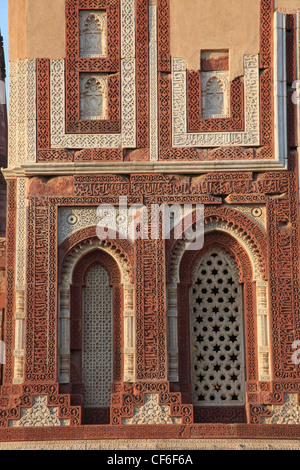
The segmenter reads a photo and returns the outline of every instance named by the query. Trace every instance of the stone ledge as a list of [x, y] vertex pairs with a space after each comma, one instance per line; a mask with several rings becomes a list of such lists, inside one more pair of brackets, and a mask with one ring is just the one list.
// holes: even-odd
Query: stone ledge
[[90, 440], [72, 440], [56, 442], [47, 441], [41, 442], [14, 442], [0, 443], [0, 450], [109, 450], [113, 451], [130, 450], [168, 450], [172, 451], [181, 450], [276, 450], [300, 450], [300, 440], [255, 440], [251, 439], [247, 440], [240, 439], [234, 440], [199, 440], [195, 439], [185, 440], [125, 440], [102, 440], [98, 441]]

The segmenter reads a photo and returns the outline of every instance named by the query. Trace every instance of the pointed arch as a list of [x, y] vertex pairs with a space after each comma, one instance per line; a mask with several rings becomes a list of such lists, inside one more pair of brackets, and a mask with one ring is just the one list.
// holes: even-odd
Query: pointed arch
[[[173, 384], [174, 389], [182, 392], [186, 400], [191, 400], [190, 359], [190, 338], [186, 333], [189, 329], [191, 275], [196, 261], [205, 251], [214, 246], [219, 246], [235, 260], [239, 273], [239, 281], [243, 289], [246, 364], [246, 381], [249, 383], [260, 380], [267, 381], [271, 380], [271, 370], [268, 307], [267, 254], [266, 234], [255, 222], [240, 212], [224, 206], [217, 207], [210, 206], [205, 208], [204, 227], [204, 247], [199, 251], [188, 251], [186, 240], [170, 240], [167, 244], [167, 263], [168, 331], [173, 333], [168, 336], [169, 379]], [[196, 221], [196, 213], [194, 213], [193, 225]]]
[[[88, 275], [94, 267], [102, 272], [106, 272], [108, 277], [107, 292], [110, 288], [112, 293], [113, 339], [113, 382], [133, 382], [135, 375], [134, 329], [135, 331], [133, 271], [131, 263], [133, 246], [126, 240], [98, 239], [95, 235], [96, 227], [88, 227], [73, 234], [60, 245], [59, 250], [60, 267], [59, 271], [58, 346], [58, 380], [63, 391], [72, 395], [74, 399], [82, 403], [83, 398], [82, 367], [81, 357], [82, 343], [83, 299]], [[93, 414], [97, 415], [97, 409]]]

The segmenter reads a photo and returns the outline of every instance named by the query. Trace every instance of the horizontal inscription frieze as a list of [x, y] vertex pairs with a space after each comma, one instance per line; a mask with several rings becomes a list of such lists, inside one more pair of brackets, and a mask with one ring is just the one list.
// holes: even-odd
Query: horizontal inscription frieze
[[83, 176], [75, 176], [74, 182], [75, 196], [99, 196], [115, 194], [113, 195], [132, 195], [136, 194], [160, 196], [167, 195], [173, 196], [188, 195], [198, 196], [203, 195], [209, 195], [250, 194], [281, 194], [288, 191], [289, 182], [287, 173], [273, 173], [261, 174], [257, 179], [253, 179], [252, 173], [230, 174], [225, 174], [205, 175], [195, 178], [172, 176], [134, 176], [127, 178], [108, 176], [93, 176], [89, 177]]

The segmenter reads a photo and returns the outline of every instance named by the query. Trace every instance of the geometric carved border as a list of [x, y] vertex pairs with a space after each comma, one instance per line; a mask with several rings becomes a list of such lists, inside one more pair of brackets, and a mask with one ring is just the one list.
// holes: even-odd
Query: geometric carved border
[[192, 147], [247, 146], [260, 146], [260, 130], [259, 115], [260, 111], [259, 102], [259, 67], [258, 56], [250, 56], [244, 55], [244, 62], [245, 94], [245, 132], [230, 132], [223, 130], [223, 132], [205, 133], [187, 133], [187, 95], [186, 90], [187, 84], [187, 71], [184, 59], [172, 59], [172, 80], [173, 96], [172, 105], [173, 123], [172, 127], [173, 131], [173, 147]]
[[[112, 3], [105, 0], [92, 1], [86, 0], [66, 0], [66, 54], [67, 58], [66, 63], [66, 129], [67, 133], [93, 133], [120, 132], [120, 60], [121, 49], [120, 26], [120, 1]], [[108, 80], [108, 106], [109, 116], [108, 120], [87, 121], [79, 120], [79, 73], [92, 73], [93, 71], [100, 73], [114, 73]], [[105, 58], [84, 58], [80, 57], [78, 36], [79, 26], [79, 13], [80, 9], [97, 10], [105, 11], [107, 16], [107, 54]]]
[[[134, 0], [121, 0], [121, 15], [119, 21], [119, 7], [116, 3], [106, 5], [106, 0], [99, 0], [87, 3], [80, 0], [68, 0], [66, 8], [67, 18], [72, 18], [67, 23], [67, 58], [65, 64], [60, 61], [52, 61], [50, 66], [45, 59], [38, 59], [37, 69], [38, 73], [38, 107], [42, 105], [43, 112], [39, 112], [38, 127], [38, 161], [55, 161], [123, 160], [124, 153], [121, 147], [128, 148], [136, 146], [135, 76], [136, 68]], [[78, 78], [80, 72], [91, 73], [99, 70], [107, 72], [118, 72], [118, 74], [110, 75], [108, 79], [108, 101], [109, 113], [120, 117], [107, 125], [103, 121], [76, 121], [70, 114], [70, 105], [76, 113], [78, 96]], [[92, 59], [80, 58], [76, 24], [78, 20], [78, 8], [107, 8], [109, 26], [108, 49], [109, 54], [107, 58]], [[62, 87], [64, 70], [66, 70], [67, 88], [66, 98]], [[118, 98], [120, 91], [119, 77], [121, 73], [122, 90], [121, 95], [122, 107]], [[64, 102], [67, 108], [67, 121], [64, 123]], [[120, 118], [122, 122], [122, 128], [114, 126]], [[67, 151], [63, 149], [85, 149], [81, 151]], [[51, 94], [50, 96], [49, 77], [51, 72]], [[65, 125], [67, 130], [72, 130], [73, 134], [65, 133]], [[76, 131], [81, 132], [76, 139]], [[93, 132], [98, 132], [93, 137]], [[140, 66], [137, 60], [137, 68]]]
[[[260, 113], [260, 124], [261, 130], [258, 136], [260, 140], [260, 147], [243, 149], [235, 145], [222, 148], [210, 149], [193, 148], [193, 141], [192, 137], [196, 134], [186, 134], [186, 139], [179, 138], [177, 148], [172, 147], [172, 139], [171, 104], [172, 100], [171, 91], [171, 83], [170, 78], [159, 76], [159, 126], [160, 160], [169, 161], [173, 160], [188, 161], [237, 160], [252, 159], [256, 158], [263, 159], [274, 159], [273, 144], [273, 123], [272, 119], [273, 113], [273, 88], [272, 51], [273, 29], [273, 0], [261, 0], [260, 68], [261, 72], [259, 81], [260, 93], [260, 99], [258, 106]], [[169, 21], [164, 21], [161, 26], [162, 30], [159, 34], [164, 38], [170, 33], [165, 31], [170, 28]], [[198, 122], [199, 110], [195, 101], [192, 101], [193, 107], [193, 120]], [[228, 131], [223, 124], [227, 120], [221, 119], [216, 121], [215, 125], [226, 132]], [[167, 0], [161, 2], [165, 7], [161, 9], [164, 15], [168, 7]], [[163, 47], [163, 51], [168, 51], [164, 40]], [[240, 110], [242, 107], [241, 94], [239, 92], [240, 100]], [[200, 136], [196, 138], [195, 145], [199, 143]], [[190, 72], [187, 74], [194, 77], [196, 73]], [[167, 53], [166, 55], [166, 64], [169, 63]], [[238, 103], [236, 102], [234, 109], [238, 109]], [[203, 123], [209, 123], [209, 120], [203, 120]], [[184, 147], [189, 142], [190, 148]]]
[[227, 118], [205, 119], [201, 118], [201, 73], [194, 71], [187, 71], [187, 103], [188, 109], [187, 113], [188, 125], [188, 132], [190, 133], [194, 132], [223, 131], [227, 132], [231, 130], [238, 131], [243, 130], [244, 124], [244, 89], [243, 83], [239, 77], [230, 83], [230, 104], [231, 118]]

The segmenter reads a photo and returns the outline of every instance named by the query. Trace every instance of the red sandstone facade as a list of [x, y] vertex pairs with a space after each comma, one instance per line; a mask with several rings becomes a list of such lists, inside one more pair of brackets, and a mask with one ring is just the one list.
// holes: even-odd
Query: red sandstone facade
[[[184, 73], [170, 53], [170, 0], [158, 0], [155, 6], [144, 0], [134, 0], [134, 24], [134, 51], [125, 49], [126, 2], [102, 0], [65, 0], [66, 58], [62, 62], [40, 57], [20, 65], [28, 72], [25, 88], [30, 99], [31, 67], [33, 63], [36, 84], [33, 119], [26, 103], [29, 122], [35, 125], [36, 149], [27, 148], [29, 157], [24, 162], [11, 142], [9, 169], [4, 172], [8, 186], [6, 252], [6, 300], [2, 338], [6, 346], [6, 364], [1, 368], [0, 437], [2, 441], [75, 439], [178, 438], [298, 438], [300, 421], [299, 403], [300, 369], [293, 359], [293, 346], [300, 338], [300, 311], [298, 133], [297, 106], [292, 100], [294, 82], [298, 79], [299, 19], [297, 13], [276, 13], [272, 0], [260, 0], [260, 49], [258, 57], [257, 90], [248, 92], [247, 72], [229, 83], [229, 117], [201, 117], [201, 73], [229, 69], [228, 60], [202, 62], [202, 70], [186, 70], [186, 133], [177, 134], [176, 109], [176, 87]], [[195, 267], [210, 249], [219, 250], [237, 269], [242, 301], [244, 381], [241, 385], [245, 393], [242, 405], [202, 403], [194, 400], [193, 361], [192, 295]], [[151, 204], [204, 204], [204, 247], [197, 251], [186, 251], [183, 240], [173, 235], [170, 240], [98, 239], [95, 224], [83, 225], [63, 236], [62, 214], [73, 208], [74, 214], [104, 204], [119, 205], [119, 196], [126, 196], [129, 205], [142, 204], [150, 210]], [[85, 406], [85, 388], [83, 377], [83, 299], [89, 271], [98, 264], [107, 272], [112, 295], [112, 386], [109, 406]], [[105, 57], [81, 57], [79, 43], [80, 11], [105, 10], [107, 21], [107, 52]], [[80, 81], [83, 74], [104, 74], [107, 78], [107, 114], [105, 119], [85, 120], [80, 117]], [[126, 118], [125, 68], [134, 59], [134, 91], [133, 134], [124, 134]], [[157, 401], [157, 422], [134, 421], [139, 412], [147, 411], [147, 399], [154, 396]], [[65, 118], [62, 135], [57, 131], [61, 118], [56, 119], [55, 85], [59, 96], [63, 87]], [[42, 419], [34, 422], [35, 397], [44, 397]], [[283, 113], [278, 112], [279, 83], [283, 83], [287, 96]], [[225, 133], [232, 145], [204, 144], [202, 138], [220, 139]], [[55, 409], [58, 426], [50, 428], [46, 412]], [[249, 120], [257, 111], [259, 125], [249, 130]], [[289, 404], [291, 397], [297, 398], [291, 425]], [[12, 78], [12, 91], [25, 85], [18, 79]], [[274, 30], [279, 34], [286, 50], [279, 47]], [[151, 44], [157, 52], [157, 63], [153, 65]], [[160, 413], [167, 411], [169, 422], [164, 425]], [[120, 144], [111, 144], [118, 135], [122, 135]], [[100, 136], [99, 142], [89, 147], [95, 136]], [[239, 143], [238, 138], [247, 139], [248, 145]], [[158, 81], [153, 89], [153, 72]], [[260, 99], [255, 109], [255, 92]], [[59, 82], [59, 76], [65, 77], [65, 85]], [[278, 54], [285, 59], [278, 65]], [[249, 71], [256, 59], [251, 57]]]
[[[0, 260], [0, 339], [2, 339], [3, 331], [3, 321], [5, 305], [5, 263], [6, 259], [5, 254], [6, 210], [6, 183], [2, 173], [0, 176], [0, 253], [1, 251]], [[3, 39], [0, 35], [0, 84], [1, 88], [0, 95], [0, 166], [6, 169], [7, 163], [7, 114], [5, 90], [5, 79], [6, 75], [3, 43]]]

